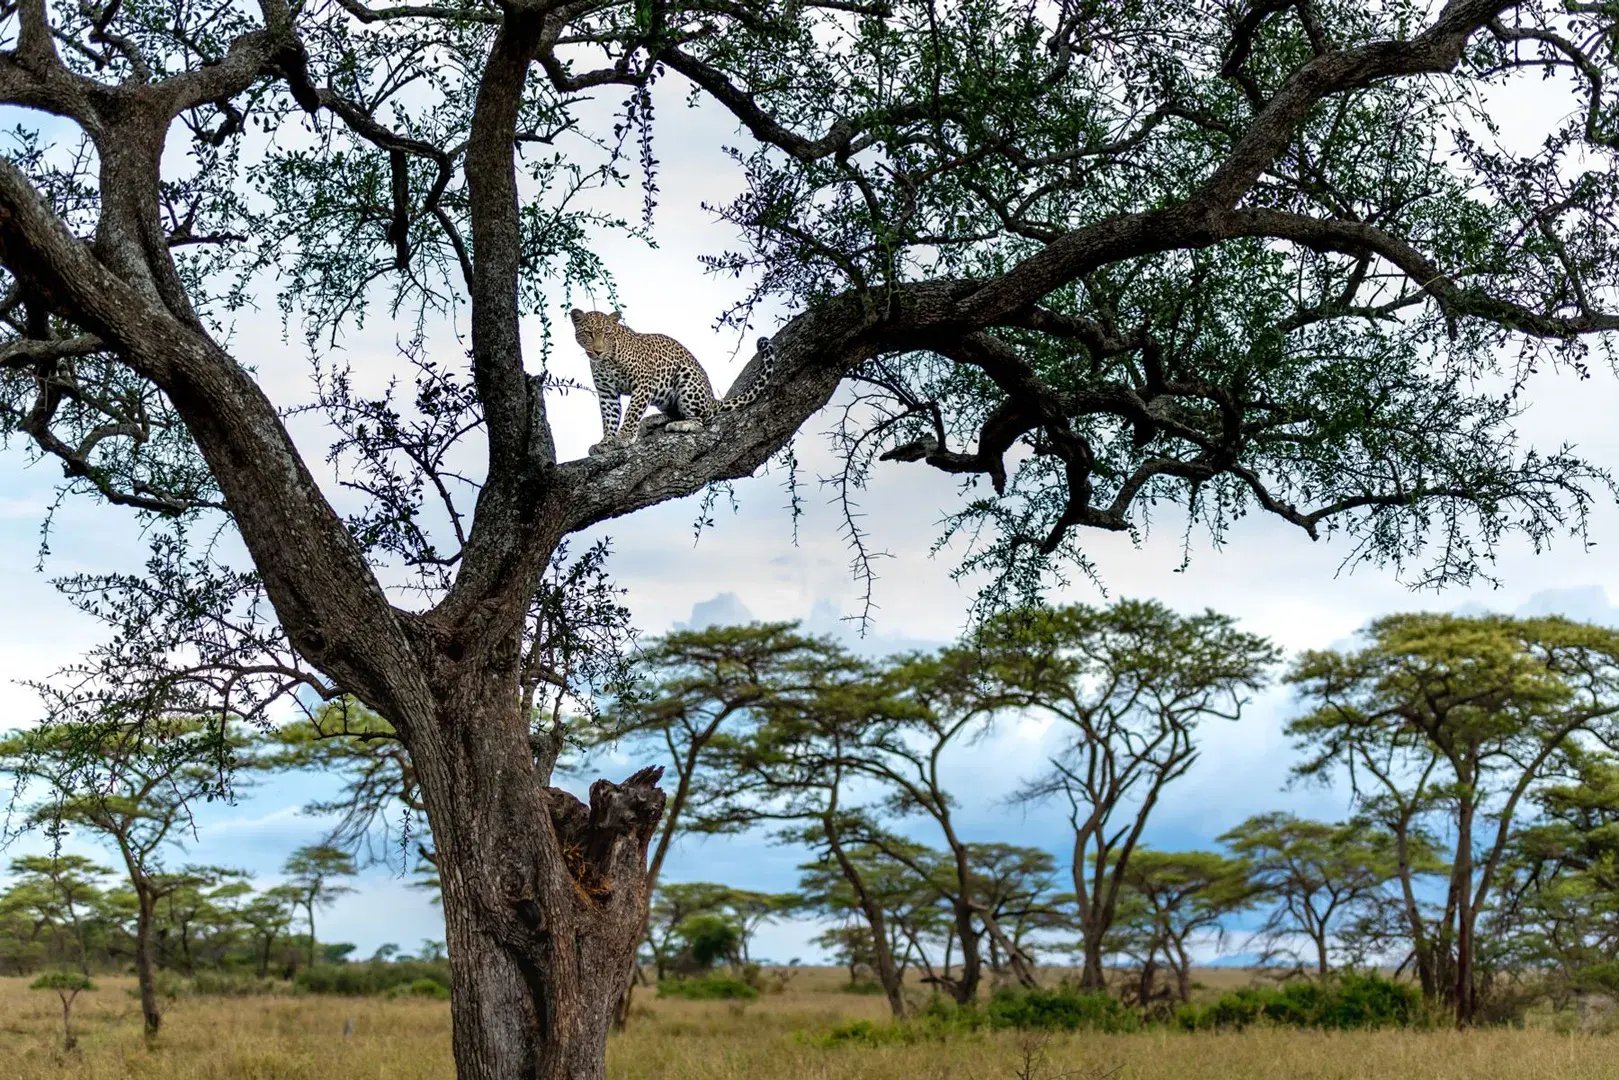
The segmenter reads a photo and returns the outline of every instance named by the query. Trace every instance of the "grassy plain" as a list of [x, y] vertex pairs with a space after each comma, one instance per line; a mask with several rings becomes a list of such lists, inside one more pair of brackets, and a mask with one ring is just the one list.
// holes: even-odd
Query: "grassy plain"
[[[1192, 1035], [1165, 1031], [1113, 1036], [1082, 1034], [1043, 1038], [1000, 1032], [911, 1045], [820, 1045], [801, 1036], [858, 1018], [883, 1019], [882, 999], [839, 992], [833, 972], [804, 971], [783, 992], [743, 1004], [664, 1000], [642, 993], [631, 1030], [611, 1044], [608, 1075], [615, 1080], [966, 1080], [1136, 1080], [1166, 1078], [1347, 1080], [1370, 1077], [1430, 1080], [1619, 1079], [1619, 1036], [1568, 1035], [1542, 1030], [1323, 1033], [1277, 1030]], [[448, 1004], [439, 1001], [312, 997], [184, 998], [171, 1003], [161, 1037], [147, 1047], [129, 979], [98, 979], [99, 990], [82, 994], [74, 1010], [80, 1047], [69, 1054], [61, 1050], [61, 1011], [54, 993], [27, 990], [27, 979], [0, 979], [0, 1079], [14, 1080], [450, 1080]], [[1239, 973], [1206, 973], [1211, 990], [1246, 981]]]

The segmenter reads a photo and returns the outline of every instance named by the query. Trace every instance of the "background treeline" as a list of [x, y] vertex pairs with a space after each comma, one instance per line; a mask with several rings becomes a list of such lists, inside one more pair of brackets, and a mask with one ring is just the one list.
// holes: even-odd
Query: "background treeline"
[[[1192, 1029], [1268, 1020], [1342, 1027], [1448, 1016], [1463, 1024], [1516, 1019], [1538, 1004], [1560, 1009], [1619, 989], [1619, 633], [1560, 619], [1400, 615], [1374, 622], [1353, 647], [1292, 657], [1216, 612], [1182, 615], [1152, 602], [1006, 612], [948, 648], [872, 660], [788, 623], [682, 630], [643, 646], [634, 690], [566, 722], [556, 713], [535, 717], [537, 755], [569, 743], [576, 765], [607, 754], [667, 766], [668, 808], [649, 857], [655, 881], [681, 836], [763, 829], [808, 853], [795, 891], [769, 894], [719, 882], [657, 883], [637, 980], [683, 996], [748, 996], [789, 981], [791, 970], [764, 971], [749, 944], [769, 919], [816, 919], [821, 949], [848, 968], [850, 989], [884, 995], [894, 1016], [935, 1022], [1124, 1027], [1167, 1016]], [[208, 973], [288, 980], [311, 991], [445, 993], [437, 943], [406, 964], [386, 952], [355, 965], [345, 946], [318, 944], [316, 917], [367, 859], [405, 850], [430, 888], [435, 858], [408, 762], [383, 719], [343, 701], [273, 732], [240, 734], [232, 766], [238, 785], [263, 772], [315, 768], [342, 778], [342, 793], [311, 808], [334, 821], [330, 841], [291, 853], [281, 885], [257, 891], [240, 871], [170, 864], [188, 804], [218, 793], [219, 766], [188, 749], [204, 721], [181, 723], [162, 741], [58, 727], [12, 736], [0, 749], [37, 825], [101, 838], [117, 868], [71, 855], [18, 857], [0, 900], [0, 971], [134, 969], [151, 989], [150, 1027], [157, 1024], [156, 983], [170, 971], [206, 989]], [[1208, 726], [1236, 724], [1253, 695], [1277, 677], [1292, 688], [1296, 776], [1349, 794], [1343, 820], [1306, 820], [1280, 810], [1240, 821], [1207, 850], [1163, 850], [1145, 844], [1152, 818], [1195, 762]], [[965, 832], [960, 821], [962, 765], [1020, 724], [1044, 731], [1020, 781], [1003, 791], [972, 790], [972, 800], [1011, 799], [1069, 834], [1062, 853]], [[1289, 985], [1192, 1005], [1195, 962], [1213, 952], [1247, 953]], [[90, 737], [117, 782], [78, 772]]]
[[[1410, 982], [1431, 1014], [1449, 1013], [1462, 1024], [1516, 1018], [1537, 1002], [1563, 1008], [1589, 994], [1619, 990], [1619, 758], [1613, 755], [1619, 699], [1619, 634], [1562, 619], [1404, 615], [1376, 621], [1351, 649], [1307, 652], [1284, 666], [1278, 649], [1213, 612], [1183, 616], [1154, 603], [1010, 612], [942, 651], [868, 661], [786, 624], [672, 633], [647, 653], [654, 684], [637, 700], [601, 716], [594, 743], [673, 764], [675, 785], [653, 866], [678, 835], [765, 827], [812, 852], [796, 894], [749, 901], [824, 920], [820, 944], [849, 966], [852, 980], [886, 995], [896, 1017], [916, 1010], [914, 986], [927, 986], [961, 1005], [978, 1001], [986, 982], [1032, 991], [1066, 978], [1080, 991], [1109, 995], [1142, 1015], [1164, 1015], [1191, 1000], [1195, 957], [1246, 951], [1280, 975], [1383, 971]], [[1294, 690], [1295, 776], [1347, 790], [1350, 814], [1340, 821], [1305, 820], [1278, 809], [1236, 824], [1210, 850], [1160, 851], [1143, 843], [1151, 818], [1195, 761], [1207, 726], [1236, 722], [1251, 694], [1278, 675]], [[1047, 729], [1022, 783], [1006, 791], [973, 790], [972, 799], [1008, 798], [1069, 827], [1065, 854], [963, 834], [950, 784], [995, 729], [1032, 722]], [[724, 921], [746, 941], [735, 892], [716, 885], [662, 885], [653, 908], [646, 958], [660, 975], [688, 970]], [[1294, 999], [1228, 1003], [1235, 1012], [1309, 1012]]]

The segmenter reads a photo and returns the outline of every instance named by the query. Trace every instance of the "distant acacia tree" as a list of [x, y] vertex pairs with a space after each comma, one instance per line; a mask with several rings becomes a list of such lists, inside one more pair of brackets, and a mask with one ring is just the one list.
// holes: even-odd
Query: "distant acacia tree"
[[[182, 718], [151, 720], [152, 733], [113, 724], [38, 727], [0, 741], [0, 771], [16, 776], [22, 789], [38, 797], [29, 815], [49, 828], [71, 828], [90, 833], [117, 852], [136, 902], [135, 965], [146, 1035], [155, 1035], [162, 1023], [155, 981], [158, 906], [164, 898], [201, 880], [189, 871], [167, 872], [163, 869], [164, 851], [182, 843], [193, 805], [221, 793], [221, 753], [231, 754], [240, 787], [256, 764], [241, 734], [231, 733], [218, 742], [203, 721]], [[156, 728], [162, 730], [163, 743], [150, 744]]]
[[268, 975], [276, 944], [289, 933], [295, 914], [303, 899], [303, 894], [293, 886], [283, 884], [271, 887], [261, 893], [244, 898], [245, 902], [235, 909], [235, 913], [245, 926], [251, 939], [257, 974], [261, 979]]
[[878, 829], [871, 823], [851, 816], [840, 821], [835, 840], [806, 829], [800, 838], [821, 855], [817, 860], [801, 866], [800, 890], [804, 909], [823, 918], [839, 920], [840, 924], [817, 939], [851, 965], [851, 982], [856, 962], [867, 964], [884, 992], [894, 1018], [903, 1018], [910, 1009], [904, 993], [905, 971], [919, 967], [924, 984], [951, 989], [950, 972], [956, 931], [952, 909], [937, 881], [947, 870], [941, 852], [891, 834], [874, 843]]
[[[712, 745], [712, 766], [724, 797], [706, 811], [713, 820], [731, 825], [773, 826], [784, 841], [806, 844], [823, 857], [824, 870], [810, 873], [804, 883], [811, 907], [836, 897], [868, 927], [867, 952], [894, 1017], [907, 1011], [900, 982], [905, 962], [899, 951], [903, 930], [891, 905], [902, 893], [908, 896], [921, 887], [935, 901], [924, 874], [918, 887], [916, 867], [883, 862], [875, 848], [900, 844], [876, 823], [876, 810], [855, 793], [861, 782], [868, 730], [875, 724], [914, 713], [911, 705], [901, 699], [880, 665], [858, 663], [840, 651], [827, 651], [809, 693], [771, 695], [757, 703], [758, 723]], [[904, 850], [925, 850], [913, 843]]]
[[[1426, 997], [1452, 1004], [1458, 1024], [1472, 1024], [1478, 1012], [1477, 927], [1481, 916], [1497, 896], [1518, 817], [1540, 787], [1568, 772], [1582, 735], [1619, 740], [1619, 631], [1553, 618], [1413, 614], [1387, 617], [1370, 624], [1361, 649], [1304, 653], [1289, 676], [1309, 711], [1289, 723], [1289, 730], [1309, 756], [1297, 772], [1322, 779], [1346, 775], [1368, 814], [1390, 830], [1417, 973]], [[1455, 837], [1446, 896], [1436, 924], [1424, 918], [1413, 879], [1421, 864], [1416, 825], [1426, 816], [1439, 816]]]
[[1029, 712], [1056, 720], [1061, 744], [1043, 772], [1026, 783], [1019, 794], [1027, 802], [1057, 801], [1065, 806], [1073, 834], [1071, 858], [1075, 903], [1082, 940], [1082, 986], [1097, 991], [1107, 986], [1103, 963], [1107, 940], [1133, 854], [1166, 787], [1190, 769], [1199, 755], [1194, 736], [1200, 722], [1239, 719], [1247, 695], [1260, 687], [1280, 653], [1267, 639], [1239, 630], [1232, 619], [1211, 611], [1185, 617], [1156, 602], [1122, 600], [1104, 609], [1081, 605], [1013, 610], [990, 620], [969, 642], [976, 675], [969, 691], [984, 710]]
[[1619, 757], [1608, 751], [1572, 753], [1570, 777], [1534, 793], [1540, 816], [1516, 831], [1506, 864], [1500, 899], [1486, 914], [1482, 936], [1493, 943], [1504, 977], [1539, 977], [1555, 1006], [1564, 1007], [1577, 992], [1619, 992]]
[[[1246, 860], [1257, 898], [1273, 905], [1257, 936], [1268, 944], [1261, 963], [1289, 957], [1302, 966], [1305, 960], [1286, 943], [1301, 935], [1313, 950], [1317, 976], [1328, 975], [1335, 950], [1341, 949], [1335, 932], [1383, 902], [1386, 889], [1398, 875], [1398, 846], [1392, 834], [1368, 821], [1329, 823], [1303, 819], [1286, 812], [1274, 812], [1249, 818], [1218, 838], [1236, 855]], [[1407, 838], [1405, 852], [1414, 871], [1443, 871], [1443, 866], [1418, 838]]]
[[710, 832], [736, 825], [723, 815], [726, 778], [712, 760], [718, 748], [746, 737], [748, 728], [769, 711], [814, 698], [820, 688], [844, 678], [859, 665], [831, 640], [800, 633], [796, 623], [753, 624], [674, 631], [646, 645], [639, 658], [640, 677], [634, 696], [599, 716], [597, 727], [578, 733], [591, 744], [662, 762], [674, 781], [647, 869], [648, 879], [654, 886], [674, 842], [683, 831]]
[[748, 962], [748, 942], [763, 922], [793, 908], [799, 902], [795, 894], [773, 894], [705, 882], [668, 884], [659, 887], [650, 906], [648, 939], [659, 979], [674, 970], [684, 955], [696, 947], [701, 952], [697, 962], [705, 969], [720, 959], [737, 963]]
[[[800, 633], [795, 623], [753, 624], [674, 631], [651, 643], [641, 652], [634, 692], [587, 725], [576, 725], [575, 737], [589, 749], [631, 754], [663, 765], [674, 780], [646, 870], [649, 887], [655, 889], [674, 842], [684, 834], [731, 832], [747, 823], [728, 812], [726, 784], [733, 778], [715, 764], [724, 747], [743, 738], [768, 710], [816, 696], [819, 688], [843, 677], [859, 665], [832, 641]], [[629, 971], [618, 1013], [620, 1025], [625, 1021], [635, 976]]]
[[11, 861], [9, 869], [18, 879], [7, 893], [7, 908], [29, 920], [31, 938], [46, 930], [66, 940], [58, 946], [59, 955], [48, 957], [62, 963], [71, 962], [87, 977], [91, 974], [91, 938], [105, 900], [103, 880], [111, 871], [86, 857], [67, 853], [21, 856]]
[[1138, 848], [1123, 879], [1127, 890], [1120, 903], [1126, 918], [1111, 935], [1114, 943], [1135, 956], [1138, 965], [1135, 998], [1145, 1008], [1155, 1000], [1158, 973], [1166, 969], [1173, 978], [1173, 992], [1178, 1002], [1188, 1002], [1191, 995], [1192, 939], [1197, 936], [1221, 938], [1224, 920], [1252, 905], [1255, 893], [1245, 861], [1217, 853], [1200, 851], [1168, 852]]
[[316, 907], [330, 905], [338, 896], [355, 891], [340, 880], [354, 875], [359, 872], [350, 854], [329, 845], [317, 844], [302, 846], [290, 854], [283, 867], [287, 886], [296, 892], [305, 911], [309, 934], [308, 964], [312, 967], [316, 964], [317, 950], [314, 912]]
[[[360, 698], [386, 718], [409, 753], [442, 865], [457, 1069], [464, 1079], [594, 1080], [645, 904], [644, 853], [662, 805], [654, 771], [596, 785], [587, 806], [553, 788], [525, 697], [547, 669], [532, 653], [539, 582], [565, 536], [758, 470], [845, 386], [834, 444], [857, 568], [872, 552], [851, 504], [875, 460], [918, 462], [971, 483], [946, 530], [978, 540], [960, 562], [993, 603], [1090, 566], [1077, 530], [1134, 531], [1172, 502], [1220, 539], [1237, 516], [1261, 511], [1312, 537], [1347, 532], [1350, 557], [1408, 563], [1430, 583], [1474, 574], [1502, 533], [1576, 529], [1601, 474], [1561, 448], [1529, 453], [1513, 437], [1517, 406], [1478, 374], [1583, 358], [1582, 336], [1614, 330], [1613, 183], [1611, 4], [1449, 0], [1441, 6], [1321, 0], [1306, 4], [808, 0], [802, 5], [454, 0], [438, 4], [91, 4], [22, 0], [1, 9], [0, 105], [33, 112], [0, 168], [0, 424], [64, 468], [67, 488], [141, 516], [155, 543], [142, 573], [70, 581], [76, 599], [117, 624], [80, 686], [113, 674], [184, 691], [197, 711], [251, 714], [290, 694]], [[550, 413], [580, 406], [545, 370], [553, 320], [582, 294], [613, 295], [592, 239], [626, 222], [593, 195], [641, 163], [648, 232], [657, 206], [655, 137], [692, 144], [686, 110], [658, 108], [665, 95], [699, 99], [705, 140], [716, 112], [741, 126], [710, 267], [743, 280], [739, 324], [771, 300], [792, 316], [774, 332], [768, 391], [694, 433], [667, 433], [560, 462]], [[1540, 83], [1553, 71], [1573, 104], [1544, 109], [1524, 155], [1477, 137], [1485, 101]], [[278, 303], [314, 363], [309, 396], [277, 401], [294, 350], [236, 315]], [[392, 319], [401, 349], [390, 373], [355, 369], [333, 342], [361, 321]], [[331, 444], [329, 470], [287, 431], [288, 415]], [[223, 526], [240, 538], [250, 569], [214, 538]]]
[[933, 654], [914, 654], [891, 659], [880, 671], [890, 697], [900, 704], [873, 713], [858, 724], [858, 737], [843, 746], [842, 766], [853, 776], [876, 784], [879, 805], [890, 811], [926, 819], [942, 845], [941, 858], [936, 864], [920, 854], [928, 850], [876, 828], [860, 838], [935, 887], [952, 909], [953, 937], [961, 952], [961, 972], [952, 975], [947, 962], [936, 978], [960, 1004], [976, 1000], [983, 973], [985, 937], [995, 941], [1013, 978], [1026, 987], [1037, 984], [1031, 955], [1011, 940], [988, 903], [988, 882], [981, 878], [973, 845], [957, 824], [957, 798], [948, 788], [944, 759], [988, 735], [998, 703], [977, 693], [982, 660], [969, 649], [950, 647]]

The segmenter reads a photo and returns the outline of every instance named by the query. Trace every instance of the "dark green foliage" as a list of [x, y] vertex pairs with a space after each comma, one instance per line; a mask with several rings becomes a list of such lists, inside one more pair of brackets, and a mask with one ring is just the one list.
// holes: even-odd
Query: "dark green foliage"
[[799, 1032], [800, 1040], [813, 1045], [827, 1048], [850, 1045], [863, 1046], [909, 1045], [927, 1038], [942, 1038], [948, 1033], [948, 1029], [918, 1021], [882, 1024], [863, 1019], [839, 1025], [821, 1033]]
[[[400, 993], [437, 997], [448, 997], [450, 982], [448, 964], [441, 961], [404, 960], [396, 962], [360, 962], [337, 965], [325, 965], [300, 971], [293, 983], [299, 990], [311, 993], [350, 996], [365, 996]], [[428, 982], [436, 986], [437, 990], [425, 989]]]
[[840, 985], [839, 992], [857, 995], [883, 995], [884, 990], [880, 983], [872, 980], [856, 980]]
[[727, 976], [708, 976], [698, 978], [662, 980], [657, 985], [658, 997], [670, 997], [691, 1000], [751, 1000], [759, 997], [759, 991], [741, 979]]
[[450, 989], [443, 983], [432, 977], [423, 977], [412, 981], [407, 985], [395, 987], [388, 996], [407, 996], [431, 998], [437, 1000], [447, 1000], [451, 997]]
[[1145, 1026], [1138, 1013], [1107, 993], [1083, 991], [1071, 985], [1048, 989], [1005, 989], [997, 991], [985, 1005], [961, 1005], [945, 995], [935, 995], [919, 1012], [903, 1021], [880, 1025], [866, 1019], [843, 1024], [819, 1034], [806, 1036], [806, 1040], [817, 1046], [860, 1045], [908, 1045], [923, 1041], [957, 1038], [988, 1030], [1127, 1032], [1139, 1031]]
[[1053, 989], [997, 990], [984, 1010], [991, 1028], [1013, 1028], [1021, 1030], [1126, 1032], [1138, 1030], [1141, 1025], [1140, 1017], [1116, 998], [1104, 992], [1089, 992], [1069, 987], [1060, 987]]
[[685, 947], [685, 952], [697, 967], [706, 970], [723, 961], [732, 961], [738, 957], [742, 934], [740, 928], [732, 921], [718, 914], [706, 913], [692, 916], [681, 924], [677, 932]]
[[1352, 1030], [1413, 1026], [1425, 1020], [1417, 987], [1373, 974], [1348, 974], [1329, 982], [1292, 982], [1280, 988], [1242, 988], [1224, 995], [1210, 1005], [1185, 1005], [1175, 1014], [1178, 1025], [1186, 1031], [1199, 1031], [1243, 1028], [1263, 1022], [1283, 1026]]
[[161, 992], [170, 997], [190, 995], [218, 997], [254, 997], [288, 992], [293, 984], [268, 976], [262, 977], [243, 971], [221, 970], [201, 970], [187, 980], [177, 980], [172, 983], [160, 983]]
[[45, 989], [74, 994], [81, 991], [95, 989], [93, 982], [86, 976], [79, 972], [64, 970], [45, 972], [30, 983], [30, 989], [41, 990]]

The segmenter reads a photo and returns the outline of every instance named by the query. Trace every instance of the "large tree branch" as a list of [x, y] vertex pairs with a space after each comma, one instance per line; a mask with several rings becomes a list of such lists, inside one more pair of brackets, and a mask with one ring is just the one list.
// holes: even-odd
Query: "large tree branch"
[[1223, 214], [1217, 227], [1221, 234], [1229, 237], [1250, 236], [1284, 240], [1317, 250], [1330, 250], [1352, 255], [1374, 254], [1396, 267], [1452, 317], [1464, 315], [1485, 319], [1506, 329], [1537, 337], [1564, 338], [1595, 332], [1619, 329], [1619, 313], [1591, 310], [1572, 316], [1560, 316], [1534, 311], [1518, 303], [1463, 284], [1405, 240], [1372, 225], [1356, 222], [1326, 220], [1274, 210], [1245, 209]]
[[976, 326], [996, 322], [1107, 262], [1179, 248], [1205, 246], [1221, 238], [1214, 219], [1237, 204], [1293, 140], [1297, 129], [1318, 102], [1330, 96], [1393, 77], [1443, 73], [1456, 65], [1467, 39], [1512, 4], [1503, 0], [1452, 0], [1428, 30], [1409, 41], [1384, 41], [1318, 56], [1298, 70], [1258, 112], [1222, 162], [1196, 191], [1178, 207], [1116, 217], [1061, 237], [1018, 264], [961, 305], [965, 321]]
[[496, 636], [514, 631], [522, 619], [527, 593], [560, 533], [538, 513], [538, 500], [555, 462], [555, 450], [538, 380], [524, 374], [519, 319], [519, 284], [522, 249], [515, 161], [515, 139], [527, 73], [549, 31], [541, 17], [513, 11], [496, 34], [477, 92], [464, 168], [468, 186], [473, 259], [471, 289], [473, 378], [488, 434], [489, 464], [456, 582], [434, 616], [445, 627], [476, 617]]

